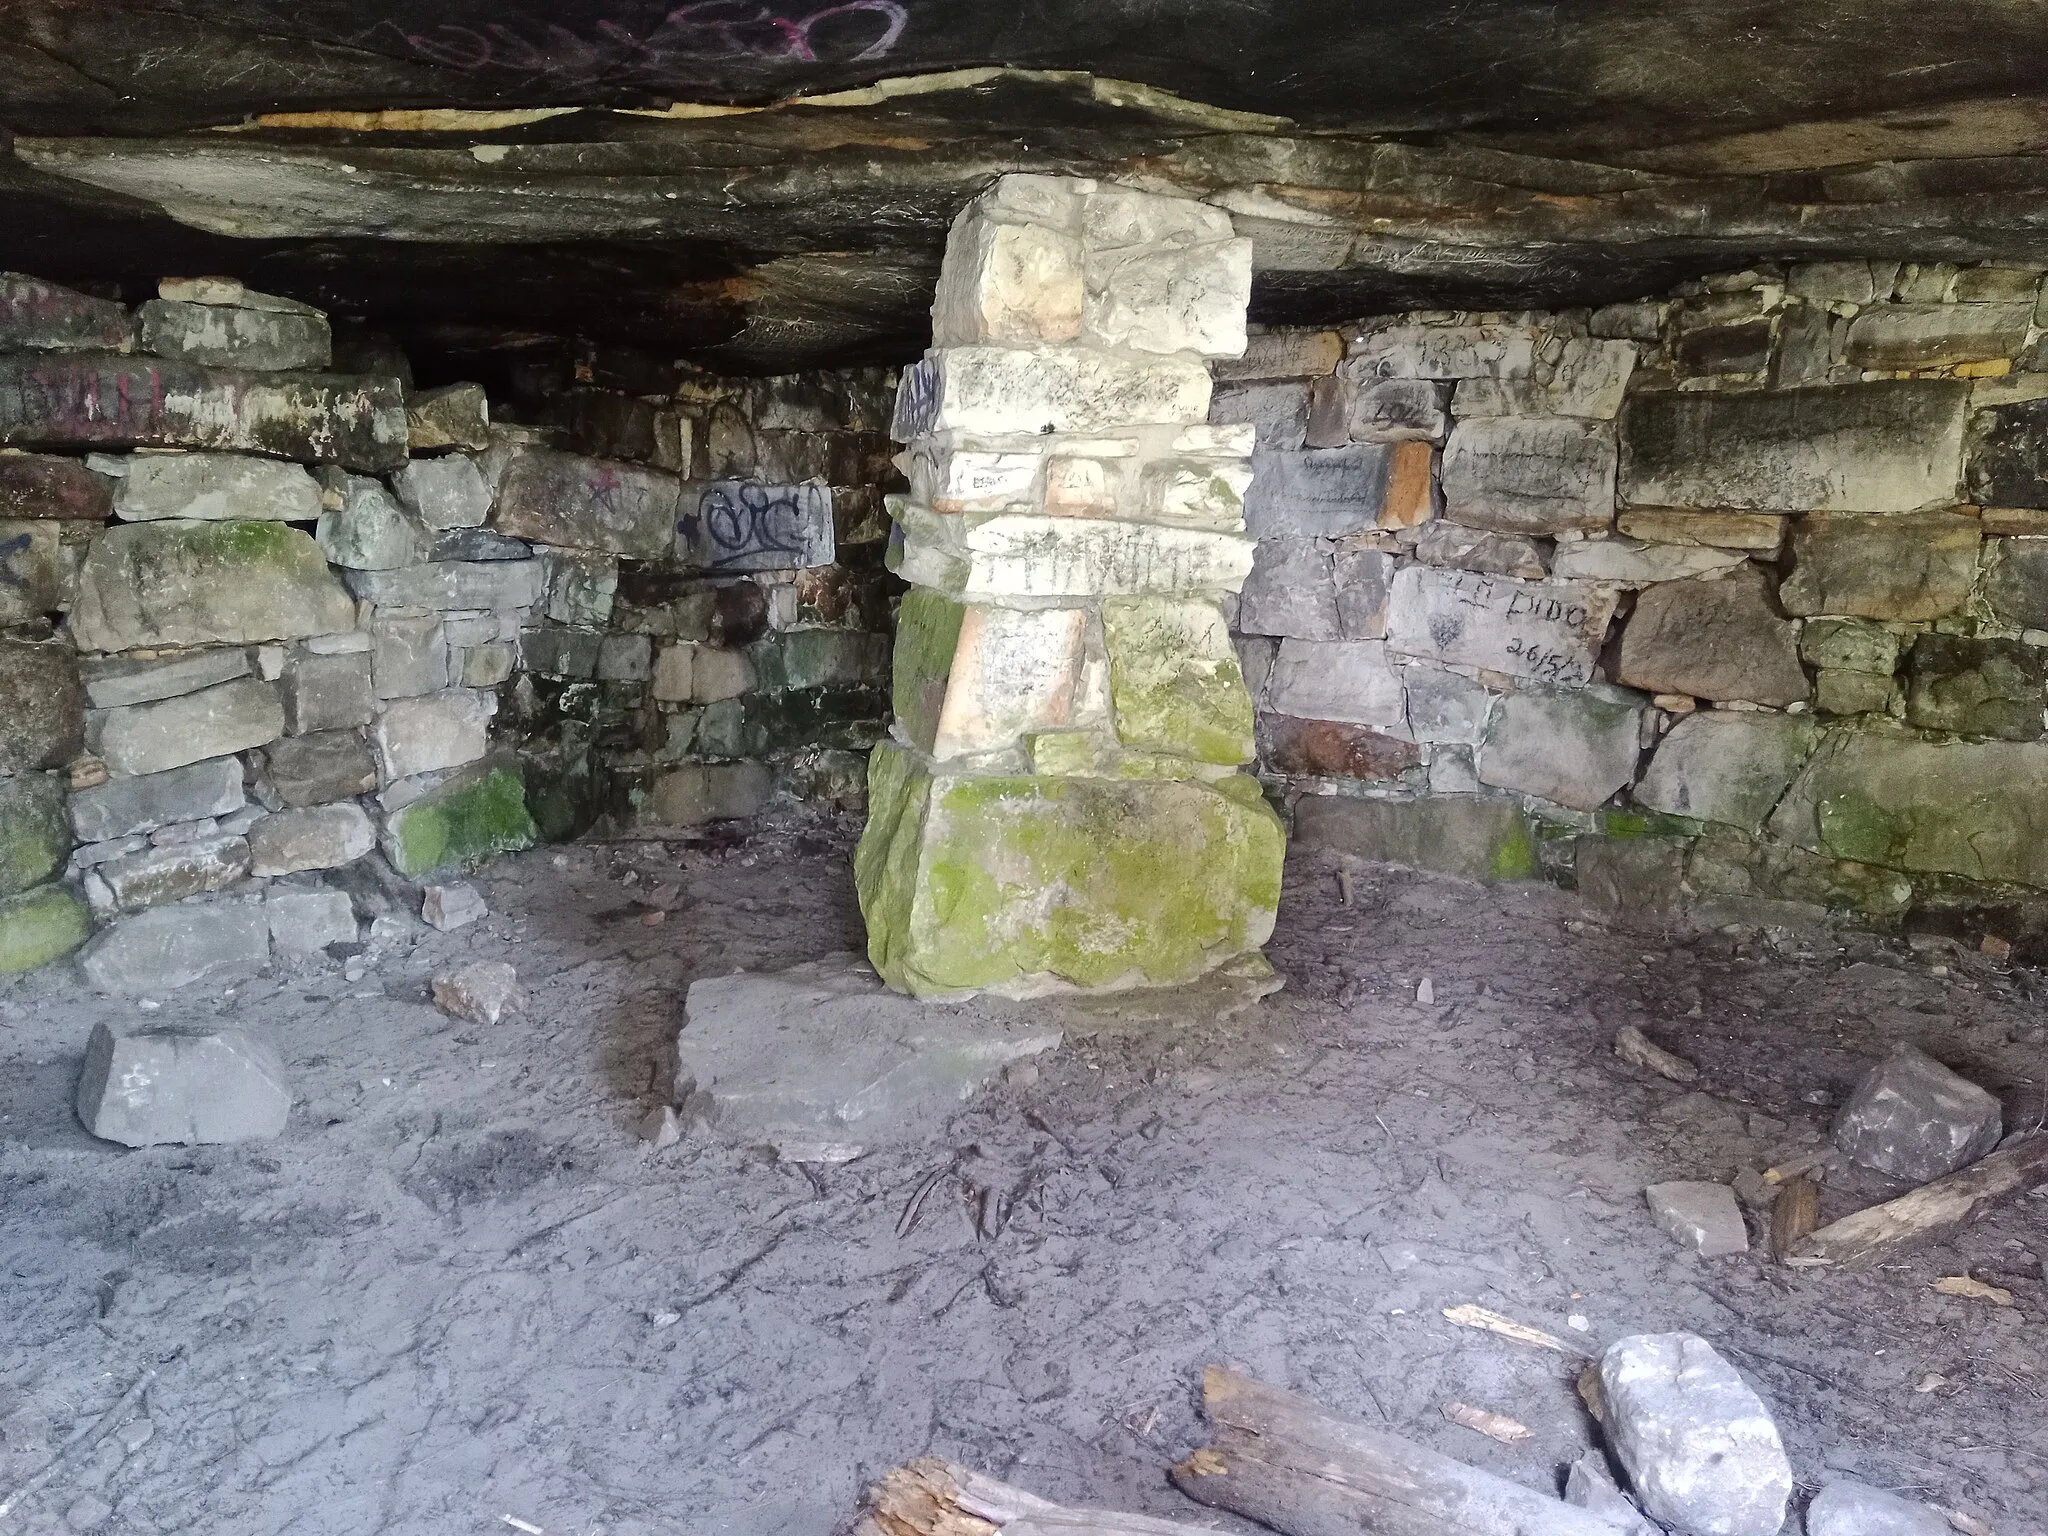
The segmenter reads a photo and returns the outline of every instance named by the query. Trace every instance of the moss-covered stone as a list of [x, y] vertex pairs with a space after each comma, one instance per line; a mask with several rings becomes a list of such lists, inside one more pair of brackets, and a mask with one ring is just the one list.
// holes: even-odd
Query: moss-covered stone
[[1756, 898], [1799, 903], [1878, 918], [1893, 918], [1905, 910], [1913, 896], [1913, 883], [1898, 872], [1855, 861], [1825, 857], [1794, 847], [1764, 842], [1725, 825], [1709, 825], [1693, 845], [1687, 867], [1687, 880], [1696, 898], [1707, 901]]
[[47, 879], [60, 869], [73, 844], [66, 812], [66, 796], [62, 782], [45, 774], [29, 774], [0, 780], [0, 897], [23, 891]]
[[929, 588], [913, 587], [899, 607], [893, 663], [891, 701], [894, 715], [910, 741], [926, 752], [931, 752], [943, 708], [966, 607]]
[[1181, 754], [1206, 762], [1233, 765], [1250, 761], [1255, 755], [1253, 705], [1220, 608], [1212, 601], [1155, 597], [1106, 600], [1102, 616], [1117, 732], [1126, 747]]
[[1260, 946], [1271, 931], [1279, 895], [1284, 842], [1279, 822], [1249, 779], [1204, 782], [936, 775], [922, 757], [888, 744], [871, 755], [870, 820], [855, 861], [872, 962], [892, 986], [921, 995], [986, 990], [1018, 995], [1057, 989], [1179, 984]]
[[150, 646], [237, 644], [335, 633], [354, 627], [355, 605], [311, 535], [278, 521], [233, 520], [220, 522], [159, 521], [115, 526], [96, 540], [82, 570], [71, 626], [80, 649], [112, 652]]
[[91, 933], [91, 921], [84, 903], [67, 887], [55, 884], [42, 886], [14, 896], [0, 898], [0, 976], [31, 970], [64, 956], [83, 945]]
[[522, 776], [516, 767], [500, 760], [458, 776], [389, 816], [382, 841], [386, 856], [401, 873], [414, 877], [445, 865], [469, 863], [532, 845], [538, 832], [526, 804]]
[[838, 685], [773, 694], [753, 694], [708, 705], [699, 718], [694, 746], [697, 753], [708, 758], [735, 759], [762, 758], [807, 747], [857, 751], [873, 745], [884, 733], [888, 699], [879, 685]]

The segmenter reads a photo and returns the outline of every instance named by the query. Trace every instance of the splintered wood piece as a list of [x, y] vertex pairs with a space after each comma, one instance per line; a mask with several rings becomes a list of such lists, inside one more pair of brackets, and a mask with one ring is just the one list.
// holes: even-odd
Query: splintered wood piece
[[1566, 1354], [1583, 1357], [1584, 1353], [1558, 1337], [1474, 1304], [1464, 1304], [1443, 1309], [1442, 1314], [1447, 1321], [1459, 1326], [1483, 1330], [1517, 1342]]
[[1799, 1267], [1825, 1267], [1856, 1264], [1897, 1253], [1959, 1226], [1999, 1204], [2048, 1181], [2048, 1135], [2037, 1134], [1991, 1154], [1959, 1172], [1939, 1178], [1890, 1201], [1853, 1214], [1819, 1229], [1792, 1249], [1785, 1262]]
[[2014, 1304], [2013, 1292], [1964, 1275], [1942, 1277], [1934, 1282], [1931, 1288], [1938, 1293], [1961, 1298], [1987, 1301], [1997, 1306], [2008, 1307]]
[[1487, 1436], [1503, 1444], [1514, 1445], [1533, 1438], [1533, 1431], [1517, 1420], [1493, 1411], [1454, 1401], [1444, 1405], [1441, 1411], [1447, 1420]]
[[1616, 1034], [1613, 1044], [1614, 1054], [1623, 1061], [1642, 1067], [1674, 1082], [1691, 1083], [1700, 1077], [1698, 1067], [1688, 1060], [1655, 1044], [1636, 1025], [1624, 1025]]
[[923, 1458], [891, 1471], [868, 1491], [862, 1515], [851, 1536], [1214, 1536], [1201, 1528], [1147, 1516], [1061, 1506], [981, 1474], [934, 1458]]
[[1309, 1401], [1213, 1365], [1204, 1372], [1204, 1407], [1211, 1426], [1211, 1443], [1171, 1470], [1174, 1484], [1198, 1502], [1252, 1519], [1288, 1536], [1537, 1536], [1615, 1536], [1614, 1526], [1555, 1497], [1448, 1458], [1399, 1436], [1330, 1415]]
[[1796, 1245], [1818, 1229], [1819, 1190], [1814, 1181], [1802, 1174], [1784, 1181], [1772, 1206], [1769, 1233], [1769, 1248], [1773, 1257], [1783, 1264]]

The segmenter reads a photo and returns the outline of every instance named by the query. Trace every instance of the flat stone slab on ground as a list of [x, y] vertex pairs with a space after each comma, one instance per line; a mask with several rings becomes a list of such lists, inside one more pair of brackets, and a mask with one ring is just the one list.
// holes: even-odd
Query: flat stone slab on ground
[[1761, 1399], [1705, 1339], [1691, 1333], [1624, 1337], [1607, 1347], [1599, 1362], [1607, 1435], [1645, 1509], [1653, 1517], [1699, 1536], [1777, 1536], [1793, 1486], [1791, 1470], [1774, 1421]]
[[93, 1135], [133, 1147], [173, 1143], [219, 1143], [273, 1137], [284, 1131], [292, 1097], [277, 1050], [240, 1030], [199, 1033], [157, 1028], [122, 1037], [102, 1022], [91, 1033], [76, 1102], [80, 1120]]
[[1657, 1226], [1697, 1250], [1704, 1257], [1717, 1257], [1748, 1252], [1748, 1233], [1732, 1188], [1726, 1184], [1698, 1181], [1674, 1181], [1648, 1186], [1644, 1193]]
[[1951, 1536], [1953, 1529], [1941, 1511], [1858, 1482], [1844, 1480], [1827, 1483], [1809, 1504], [1805, 1519], [1807, 1536]]
[[955, 1004], [926, 1003], [888, 990], [868, 966], [849, 953], [771, 974], [743, 973], [693, 982], [686, 999], [686, 1024], [678, 1036], [677, 1103], [727, 1134], [769, 1144], [793, 1161], [843, 1161], [882, 1140], [911, 1137], [937, 1123], [1011, 1062], [1055, 1048], [1063, 1033], [1046, 1008], [981, 999]]
[[145, 994], [175, 989], [201, 979], [252, 973], [269, 959], [269, 930], [262, 906], [251, 902], [224, 900], [212, 902], [189, 901], [153, 908], [126, 918], [98, 933], [79, 958], [88, 981], [100, 991], [119, 994]]
[[1853, 1160], [1893, 1176], [1919, 1183], [1939, 1178], [1981, 1158], [1996, 1146], [2002, 1134], [2001, 1102], [1988, 1091], [1953, 1072], [1913, 1046], [1903, 1044], [1865, 1074], [1835, 1120], [1834, 1142]]

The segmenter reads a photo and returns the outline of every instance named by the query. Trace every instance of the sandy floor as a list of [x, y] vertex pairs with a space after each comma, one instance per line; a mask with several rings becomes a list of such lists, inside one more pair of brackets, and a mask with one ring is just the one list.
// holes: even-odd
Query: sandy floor
[[[1843, 1473], [1988, 1515], [2003, 1536], [2042, 1530], [2048, 1498], [2048, 1198], [2030, 1197], [1942, 1246], [1869, 1274], [1810, 1276], [1747, 1258], [1700, 1261], [1652, 1228], [1639, 1191], [1660, 1178], [1722, 1177], [1813, 1142], [1862, 1064], [1892, 1039], [1916, 1039], [2005, 1095], [2011, 1124], [2048, 1113], [2048, 1048], [2009, 1042], [2041, 1020], [2032, 980], [1974, 956], [1877, 940], [1702, 939], [1674, 947], [1586, 923], [1564, 894], [1366, 871], [1346, 908], [1326, 867], [1299, 860], [1272, 953], [1289, 989], [1243, 1019], [1172, 1036], [1073, 1038], [1038, 1075], [984, 1094], [939, 1139], [819, 1172], [699, 1138], [657, 1154], [631, 1128], [663, 1092], [687, 982], [738, 967], [777, 967], [858, 943], [843, 825], [762, 833], [749, 844], [540, 850], [486, 872], [491, 919], [393, 954], [353, 985], [339, 967], [165, 997], [155, 1020], [235, 1022], [275, 1037], [303, 1096], [286, 1137], [263, 1145], [125, 1152], [85, 1136], [69, 1107], [86, 1032], [116, 1004], [34, 978], [0, 990], [0, 1486], [13, 1487], [151, 1367], [146, 1444], [110, 1437], [0, 1527], [55, 1532], [110, 1505], [99, 1531], [434, 1536], [509, 1530], [507, 1513], [558, 1536], [830, 1533], [880, 1470], [932, 1450], [1052, 1495], [1237, 1528], [1179, 1498], [1162, 1469], [1199, 1441], [1194, 1380], [1204, 1361], [1225, 1360], [1501, 1473], [1547, 1487], [1590, 1437], [1565, 1358], [1447, 1325], [1440, 1308], [1475, 1301], [1588, 1345], [1634, 1331], [1698, 1330], [1736, 1362], [1773, 1405], [1804, 1485]], [[425, 1002], [428, 972], [458, 954], [511, 958], [533, 992], [528, 1013], [491, 1030], [449, 1021]], [[1607, 1052], [1615, 1028], [1633, 1020], [1703, 1066], [1699, 1092], [1644, 1076]], [[1451, 1398], [1514, 1416], [1536, 1433], [1512, 1449], [1442, 1419]], [[1967, 1272], [2013, 1291], [2011, 1309], [1931, 1293], [1936, 1277]], [[1824, 1218], [1887, 1192], [1860, 1174], [1824, 1190]], [[1008, 1225], [978, 1237], [967, 1212], [984, 1189]], [[913, 1194], [938, 1172], [918, 1222], [898, 1235]], [[650, 927], [637, 898], [673, 908]]]

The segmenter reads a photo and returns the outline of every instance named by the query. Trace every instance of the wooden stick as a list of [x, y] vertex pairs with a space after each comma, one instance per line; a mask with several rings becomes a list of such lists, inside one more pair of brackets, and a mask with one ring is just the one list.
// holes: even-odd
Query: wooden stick
[[0, 1519], [4, 1519], [19, 1503], [39, 1490], [77, 1453], [95, 1446], [123, 1421], [125, 1413], [139, 1398], [158, 1373], [153, 1369], [146, 1369], [113, 1406], [91, 1425], [81, 1427], [48, 1463], [0, 1502]]
[[1769, 1233], [1769, 1251], [1782, 1264], [1795, 1247], [1818, 1229], [1819, 1189], [1815, 1182], [1803, 1174], [1785, 1180], [1772, 1206]]
[[1216, 1366], [1204, 1373], [1204, 1404], [1212, 1429], [1211, 1443], [1171, 1470], [1174, 1483], [1197, 1501], [1250, 1518], [1288, 1536], [1565, 1536], [1614, 1536], [1618, 1528], [1590, 1511], [1443, 1456], [1398, 1436], [1331, 1416], [1312, 1403]]
[[1060, 1506], [985, 1476], [935, 1458], [924, 1458], [890, 1472], [868, 1492], [863, 1513], [851, 1536], [1215, 1536], [1208, 1529], [1141, 1515]]
[[1857, 1264], [1897, 1253], [1963, 1224], [1991, 1208], [2048, 1181], [2048, 1135], [2036, 1134], [1990, 1155], [1960, 1171], [1935, 1180], [1890, 1201], [1853, 1214], [1820, 1229], [1793, 1247], [1784, 1262], [1797, 1267], [1827, 1267]]

